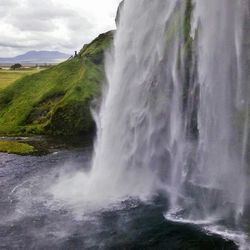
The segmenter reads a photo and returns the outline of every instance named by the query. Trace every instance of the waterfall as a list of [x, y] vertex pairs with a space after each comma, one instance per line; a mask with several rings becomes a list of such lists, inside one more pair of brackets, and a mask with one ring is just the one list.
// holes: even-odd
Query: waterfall
[[101, 108], [95, 115], [98, 131], [91, 172], [86, 176], [80, 176], [77, 180], [82, 189], [75, 196], [84, 201], [94, 201], [100, 204], [122, 200], [132, 197], [146, 200], [160, 192], [166, 195], [168, 202], [165, 218], [173, 220], [197, 223], [219, 225], [231, 230], [243, 230], [242, 226], [249, 202], [246, 195], [249, 191], [247, 166], [249, 161], [247, 153], [249, 122], [249, 103], [250, 93], [249, 78], [250, 52], [249, 15], [250, 5], [249, 0], [136, 0], [125, 0], [120, 12], [118, 28], [115, 37], [112, 52], [106, 56], [106, 83]]
[[[247, 152], [249, 121], [249, 67], [249, 33], [246, 28], [249, 23], [249, 1], [230, 1], [226, 0], [218, 1], [207, 1], [195, 0], [193, 4], [192, 30], [191, 35], [193, 40], [192, 55], [196, 69], [190, 69], [194, 74], [194, 78], [189, 80], [187, 108], [182, 111], [180, 119], [180, 129], [183, 133], [173, 137], [175, 152], [181, 152], [173, 156], [173, 163], [171, 163], [172, 181], [171, 186], [174, 192], [170, 192], [171, 210], [167, 212], [166, 217], [170, 219], [205, 224], [218, 224], [222, 221], [230, 228], [240, 228], [244, 223], [244, 216], [247, 203]], [[197, 124], [197, 137], [190, 139], [187, 135], [190, 129], [188, 125], [193, 118], [189, 108], [189, 98], [192, 104], [192, 94], [198, 91], [195, 104], [197, 108], [195, 120]], [[181, 85], [186, 83], [182, 80]], [[183, 101], [179, 99], [180, 104]]]
[[[242, 88], [248, 88], [248, 84], [242, 71], [242, 33], [242, 2], [228, 1], [195, 1], [194, 5], [193, 38], [196, 43], [193, 48], [193, 53], [196, 57], [197, 63], [197, 73], [194, 79], [189, 79], [189, 85], [194, 87], [188, 88], [187, 99], [191, 98], [195, 88], [199, 90], [198, 101], [193, 105], [197, 105], [197, 121], [198, 137], [194, 142], [187, 137], [189, 120], [194, 118], [185, 109], [180, 115], [182, 135], [175, 136], [171, 131], [172, 140], [181, 153], [173, 158], [173, 162], [178, 161], [178, 165], [172, 165], [174, 173], [172, 181], [172, 185], [177, 192], [171, 205], [183, 207], [183, 202], [190, 203], [192, 209], [196, 209], [195, 215], [191, 213], [191, 217], [210, 215], [211, 208], [216, 215], [222, 212], [223, 216], [234, 211], [236, 216], [243, 213], [245, 185], [245, 161], [244, 150], [241, 144], [247, 134], [240, 136], [240, 126], [237, 122], [236, 116], [241, 112], [246, 112], [249, 93], [247, 89], [242, 92]], [[187, 144], [194, 144], [189, 151]], [[179, 198], [180, 194], [184, 195], [185, 199]], [[243, 127], [247, 124], [242, 120]], [[248, 119], [243, 113], [244, 119]], [[181, 85], [186, 83], [181, 81]], [[179, 98], [179, 103], [183, 102]]]
[[223, 217], [235, 215], [235, 224], [244, 212], [246, 185], [246, 147], [248, 135], [248, 118], [249, 86], [246, 71], [246, 59], [244, 55], [248, 49], [244, 41], [244, 24], [247, 20], [248, 1], [213, 0], [209, 1], [179, 1], [175, 0], [161, 1], [140, 0], [136, 2], [127, 0], [124, 4], [117, 33], [115, 38], [113, 54], [108, 58], [106, 69], [108, 85], [100, 113], [98, 138], [93, 166], [94, 176], [98, 175], [107, 180], [106, 184], [109, 188], [125, 195], [146, 194], [160, 189], [167, 191], [172, 211], [193, 220], [202, 220], [213, 217], [219, 220]]
[[107, 86], [99, 117], [98, 137], [93, 165], [93, 175], [105, 180], [105, 189], [112, 193], [128, 196], [147, 196], [160, 190], [166, 192], [169, 202], [169, 209], [165, 217], [197, 222], [213, 222], [225, 220], [234, 227], [238, 226], [244, 213], [247, 188], [247, 158], [249, 103], [250, 91], [247, 71], [249, 63], [249, 49], [247, 27], [249, 16], [249, 1], [211, 0], [192, 0], [180, 1], [176, 0], [160, 1], [142, 0], [138, 1], [126, 0], [120, 18], [118, 30], [115, 37], [113, 53], [107, 58], [106, 69], [108, 86]]
[[[159, 188], [164, 186], [170, 162], [170, 152], [166, 142], [169, 132], [168, 127], [170, 121], [171, 104], [168, 100], [171, 96], [172, 74], [177, 61], [175, 57], [178, 47], [177, 41], [171, 46], [173, 50], [169, 60], [176, 60], [173, 64], [165, 64], [166, 23], [171, 19], [177, 4], [176, 0], [169, 1], [125, 1], [120, 18], [119, 27], [115, 37], [113, 53], [107, 58], [106, 71], [108, 84], [98, 120], [98, 136], [95, 155], [93, 163], [92, 176], [101, 180], [92, 182], [103, 186], [100, 190], [108, 190], [109, 194], [120, 196], [137, 196], [143, 199], [151, 195]], [[176, 106], [176, 116], [180, 117], [178, 109]]]

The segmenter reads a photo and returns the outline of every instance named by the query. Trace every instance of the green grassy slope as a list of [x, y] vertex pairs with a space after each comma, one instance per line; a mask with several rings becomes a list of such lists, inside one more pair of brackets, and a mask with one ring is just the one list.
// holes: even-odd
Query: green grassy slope
[[24, 77], [9, 86], [0, 92], [0, 134], [40, 134], [69, 135], [85, 133], [89, 133], [93, 130], [94, 126], [89, 107], [91, 100], [100, 92], [100, 85], [103, 79], [103, 64], [104, 50], [110, 45], [113, 36], [111, 31], [101, 35], [91, 43], [83, 47], [78, 56], [72, 59], [39, 73]]

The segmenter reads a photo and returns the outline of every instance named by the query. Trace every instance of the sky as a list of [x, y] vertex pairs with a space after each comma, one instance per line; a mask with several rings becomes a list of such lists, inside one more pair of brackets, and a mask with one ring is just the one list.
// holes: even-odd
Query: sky
[[56, 50], [67, 53], [73, 54], [75, 50], [80, 50], [84, 44], [89, 42], [95, 38], [99, 34], [115, 28], [115, 19], [116, 13], [120, 0], [0, 0], [0, 57], [12, 57], [26, 52], [32, 50]]

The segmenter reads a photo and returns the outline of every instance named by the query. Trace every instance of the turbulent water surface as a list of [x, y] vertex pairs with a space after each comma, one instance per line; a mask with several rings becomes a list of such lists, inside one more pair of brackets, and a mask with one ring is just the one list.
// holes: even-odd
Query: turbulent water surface
[[[184, 249], [191, 250], [208, 249], [237, 249], [233, 243], [221, 239], [217, 236], [207, 235], [197, 227], [170, 222], [166, 221], [163, 215], [166, 207], [165, 199], [157, 197], [152, 202], [144, 203], [134, 199], [127, 200], [104, 209], [92, 209], [82, 206], [80, 210], [73, 206], [69, 207], [63, 202], [54, 199], [50, 189], [62, 178], [70, 177], [75, 173], [80, 173], [87, 170], [91, 160], [91, 147], [79, 150], [61, 151], [46, 156], [36, 157], [28, 157], [0, 154], [0, 239], [0, 249], [11, 250], [15, 249], [19, 250], [66, 249], [106, 249]], [[61, 191], [65, 191], [70, 187], [66, 185]]]

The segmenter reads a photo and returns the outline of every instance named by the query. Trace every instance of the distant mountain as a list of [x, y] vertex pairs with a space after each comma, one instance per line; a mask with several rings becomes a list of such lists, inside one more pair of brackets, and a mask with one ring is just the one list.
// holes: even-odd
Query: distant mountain
[[34, 64], [53, 63], [58, 63], [63, 61], [69, 58], [71, 56], [68, 54], [63, 53], [56, 51], [30, 51], [26, 53], [15, 57], [9, 58], [0, 58], [0, 64], [10, 64], [14, 63], [29, 64]]

